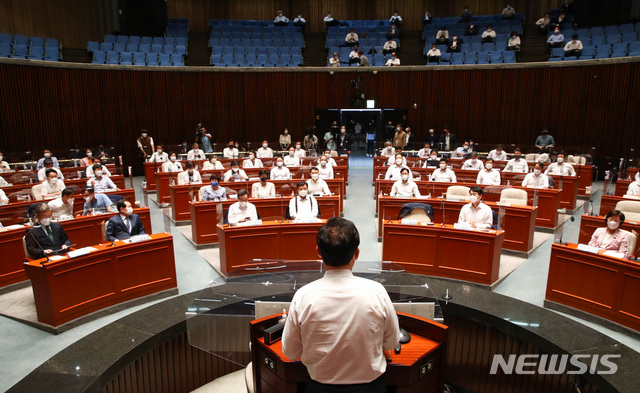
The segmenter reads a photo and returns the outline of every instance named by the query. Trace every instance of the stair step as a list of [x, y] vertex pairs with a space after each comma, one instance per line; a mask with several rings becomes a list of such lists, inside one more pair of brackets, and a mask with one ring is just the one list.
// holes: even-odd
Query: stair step
[[63, 47], [61, 55], [62, 55], [62, 61], [66, 62], [85, 63], [91, 63], [92, 59], [91, 55], [87, 51], [86, 49], [65, 48]]
[[209, 43], [210, 31], [189, 31], [188, 40], [188, 54], [185, 60], [185, 66], [206, 66], [210, 65], [210, 54]]

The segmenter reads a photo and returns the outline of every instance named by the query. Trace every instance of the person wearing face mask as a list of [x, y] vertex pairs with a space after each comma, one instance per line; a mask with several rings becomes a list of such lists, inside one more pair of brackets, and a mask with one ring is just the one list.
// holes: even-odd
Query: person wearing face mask
[[343, 125], [340, 130], [340, 134], [337, 141], [338, 143], [338, 153], [341, 154], [350, 154], [351, 152], [351, 137], [347, 134], [345, 125], [344, 127]]
[[47, 178], [46, 171], [50, 170], [48, 169], [52, 169], [57, 172], [58, 177], [60, 180], [64, 180], [64, 177], [60, 169], [53, 166], [53, 161], [50, 159], [45, 159], [44, 163], [44, 167], [37, 172], [37, 177], [39, 182], [44, 182]]
[[240, 189], [237, 194], [238, 198], [238, 202], [234, 203], [229, 207], [227, 216], [227, 220], [230, 225], [233, 225], [247, 221], [254, 221], [258, 220], [258, 216], [256, 208], [254, 204], [248, 202], [249, 197], [248, 193], [246, 189]]
[[198, 143], [193, 143], [192, 148], [187, 154], [187, 160], [189, 161], [200, 160], [204, 160], [206, 159], [205, 152], [199, 148], [199, 147]]
[[473, 150], [472, 149], [468, 141], [464, 141], [463, 146], [461, 146], [456, 149], [455, 156], [459, 158], [469, 158], [471, 155]]
[[468, 224], [475, 229], [491, 229], [493, 225], [493, 214], [491, 208], [483, 203], [483, 189], [474, 185], [469, 191], [470, 197], [470, 202], [462, 207], [459, 216], [458, 223], [464, 223]]
[[401, 179], [395, 182], [392, 187], [391, 191], [389, 195], [393, 197], [397, 196], [402, 197], [419, 197], [420, 195], [417, 185], [414, 181], [410, 179], [410, 173], [408, 168], [402, 168], [400, 172], [401, 176]]
[[489, 158], [485, 160], [484, 169], [480, 170], [477, 177], [476, 182], [477, 184], [486, 185], [501, 185], [501, 179], [500, 172], [493, 168], [494, 161]]
[[390, 158], [395, 157], [395, 149], [392, 145], [392, 141], [386, 141], [385, 143], [385, 147], [381, 150], [380, 155], [380, 156], [384, 157], [388, 157]]
[[326, 180], [327, 179], [333, 179], [334, 177], [334, 172], [329, 160], [332, 158], [329, 158], [325, 155], [324, 155], [320, 157], [318, 169], [320, 179]]
[[393, 146], [397, 148], [399, 147], [403, 149], [406, 145], [406, 134], [401, 125], [399, 123], [396, 127], [396, 130], [394, 136], [393, 142]]
[[258, 157], [257, 159], [254, 152], [250, 152], [248, 158], [244, 160], [243, 161], [243, 165], [242, 163], [243, 168], [263, 168], [263, 164], [261, 160]]
[[80, 165], [83, 167], [87, 167], [92, 165], [93, 163], [93, 153], [91, 149], [87, 149], [85, 153], [85, 157], [83, 157], [80, 161]]
[[311, 179], [307, 180], [308, 192], [312, 194], [329, 195], [331, 194], [329, 188], [327, 184], [324, 180], [320, 178], [319, 171], [317, 167], [313, 167], [310, 171], [310, 175]]
[[220, 170], [224, 169], [224, 167], [221, 162], [220, 163], [214, 155], [210, 159], [203, 164], [203, 170]]
[[169, 155], [165, 152], [164, 151], [163, 146], [162, 144], [158, 144], [156, 148], [156, 152], [152, 154], [150, 158], [149, 157], [149, 162], [164, 163], [169, 161]]
[[635, 181], [631, 182], [629, 185], [626, 195], [632, 196], [636, 196], [636, 197], [640, 196], [640, 172], [637, 172], [635, 176]]
[[84, 206], [83, 215], [91, 214], [89, 213], [94, 212], [102, 212], [102, 213], [113, 210], [113, 203], [107, 196], [102, 193], [96, 193], [93, 187], [85, 186], [83, 190], [83, 197], [85, 201]]
[[284, 155], [284, 164], [288, 167], [297, 167], [301, 166], [301, 161], [299, 157], [295, 155], [295, 151], [294, 147], [290, 147], [288, 155]]
[[138, 215], [133, 213], [132, 205], [128, 200], [122, 199], [116, 203], [116, 208], [119, 213], [108, 220], [105, 236], [107, 240], [112, 241], [128, 239], [134, 236], [146, 234], [144, 227]]
[[187, 161], [186, 166], [185, 164], [186, 170], [183, 172], [179, 173], [177, 177], [177, 181], [178, 185], [201, 184], [202, 182], [201, 176], [199, 172], [195, 169], [195, 165], [193, 161]]
[[[327, 150], [324, 151], [324, 156], [326, 157], [328, 166], [333, 167], [337, 166], [337, 164], [335, 160], [331, 156], [331, 151], [327, 149]], [[320, 160], [318, 160], [319, 165], [320, 164]]]
[[228, 146], [223, 149], [223, 158], [230, 159], [234, 159], [238, 158], [239, 152], [237, 148], [236, 149], [235, 144], [233, 140], [228, 141]]
[[478, 159], [478, 154], [475, 152], [473, 152], [470, 159], [465, 161], [461, 168], [464, 170], [471, 170], [480, 171], [484, 169], [484, 165], [482, 161]]
[[155, 149], [153, 138], [149, 136], [146, 129], [142, 129], [140, 136], [137, 140], [137, 145], [139, 152], [139, 157], [142, 163], [148, 158], [152, 155]]
[[263, 140], [262, 145], [256, 152], [256, 157], [260, 159], [265, 158], [272, 158], [273, 156], [273, 151], [272, 149], [268, 147], [268, 143], [267, 140]]
[[118, 189], [111, 179], [103, 174], [103, 170], [101, 164], [94, 164], [93, 168], [95, 176], [94, 178], [88, 179], [86, 185], [91, 187], [97, 192], [104, 192], [110, 190], [116, 190]]
[[239, 163], [237, 160], [233, 160], [230, 164], [231, 168], [224, 174], [224, 182], [231, 181], [245, 181], [249, 180], [248, 176], [244, 170], [239, 168]]
[[396, 157], [396, 155], [401, 155], [402, 157], [402, 166], [407, 166], [406, 156], [405, 158], [403, 154], [402, 156], [402, 149], [401, 147], [397, 147], [395, 150], [395, 154], [389, 158], [387, 162], [387, 166], [391, 166], [395, 163]]
[[449, 151], [458, 149], [457, 148], [457, 140], [455, 134], [451, 133], [450, 128], [450, 126], [445, 126], [444, 128], [444, 132], [440, 137], [441, 150]]
[[507, 153], [503, 150], [502, 145], [498, 145], [496, 148], [490, 151], [487, 157], [492, 159], [495, 161], [507, 161], [508, 155], [507, 157]]
[[427, 168], [438, 167], [440, 163], [440, 157], [438, 156], [438, 152], [434, 150], [431, 150], [430, 155], [424, 162], [422, 166], [423, 168]]
[[453, 183], [458, 182], [454, 171], [447, 167], [448, 160], [444, 157], [439, 163], [439, 168], [433, 171], [430, 177], [430, 181], [441, 182], [449, 182]]
[[65, 189], [65, 185], [63, 181], [58, 178], [58, 174], [55, 169], [51, 168], [46, 170], [46, 174], [47, 180], [41, 183], [41, 194], [44, 199], [50, 199], [55, 197], [61, 195], [63, 189]]
[[563, 46], [564, 40], [564, 35], [560, 32], [560, 28], [556, 27], [553, 34], [548, 37], [547, 42], [547, 47], [549, 52], [553, 48], [558, 48]]
[[[403, 159], [404, 157], [400, 154], [396, 154], [394, 164], [390, 166], [385, 174], [385, 180], [399, 180], [401, 177], [401, 171], [403, 168]], [[409, 176], [411, 177], [411, 172], [409, 169]]]
[[306, 152], [302, 147], [302, 143], [300, 142], [296, 142], [295, 149], [294, 153], [296, 157], [304, 157], [306, 156]]
[[429, 144], [431, 148], [436, 148], [438, 144], [439, 140], [439, 138], [436, 134], [434, 128], [430, 128], [427, 133], [427, 135], [424, 142]]
[[43, 157], [38, 160], [36, 169], [40, 170], [40, 169], [44, 168], [44, 161], [47, 159], [51, 159], [52, 162], [54, 167], [59, 168], [59, 164], [57, 158], [53, 156], [50, 150], [51, 149], [45, 148], [43, 153]]
[[66, 253], [71, 243], [64, 230], [61, 224], [57, 223], [51, 221], [53, 216], [51, 208], [45, 203], [40, 203], [35, 210], [35, 216], [38, 222], [33, 227], [26, 229], [24, 237], [28, 254], [34, 258], [41, 258]]
[[418, 157], [424, 159], [426, 159], [430, 157], [431, 153], [431, 146], [429, 143], [425, 143], [423, 148], [421, 148], [418, 152]]
[[481, 38], [481, 42], [484, 43], [491, 43], [495, 42], [496, 32], [493, 30], [491, 25], [488, 25], [486, 30], [482, 33]]
[[93, 166], [96, 164], [101, 165], [102, 169], [103, 173], [103, 176], [107, 176], [110, 177], [111, 175], [110, 171], [105, 167], [107, 166], [102, 166], [101, 163], [101, 159], [97, 157], [93, 157], [93, 164], [87, 167], [86, 172], [85, 170], [86, 176], [87, 178], [91, 178], [95, 177], [94, 171], [93, 170]]
[[526, 160], [522, 156], [521, 150], [517, 147], [514, 152], [514, 158], [508, 161], [504, 169], [504, 172], [528, 173], [528, 164]]
[[69, 216], [73, 216], [74, 198], [74, 193], [73, 189], [69, 188], [64, 188], [61, 193], [61, 196], [52, 200], [46, 203], [52, 209], [53, 219], [59, 219], [62, 215]]
[[635, 250], [629, 250], [629, 233], [620, 229], [620, 226], [624, 223], [625, 219], [624, 213], [618, 210], [612, 210], [607, 213], [604, 219], [606, 227], [596, 229], [593, 234], [591, 239], [588, 245], [603, 250], [611, 250], [619, 253], [626, 254], [628, 251], [635, 252]]
[[544, 164], [539, 162], [534, 165], [534, 171], [526, 175], [522, 183], [522, 187], [549, 189], [549, 182], [548, 178], [545, 174], [541, 173], [544, 168]]
[[8, 172], [12, 171], [8, 163], [4, 159], [3, 153], [0, 150], [0, 172]]
[[287, 150], [291, 144], [291, 136], [287, 128], [284, 128], [281, 133], [279, 137], [279, 141], [280, 147], [283, 150]]
[[544, 174], [552, 175], [569, 176], [576, 176], [576, 173], [572, 165], [564, 161], [565, 154], [561, 152], [557, 155], [556, 160], [558, 162], [550, 164]]
[[284, 161], [282, 157], [276, 157], [276, 165], [271, 169], [270, 174], [270, 180], [291, 180], [291, 174], [288, 168], [284, 165]]
[[202, 195], [202, 201], [214, 201], [224, 199], [226, 198], [226, 192], [225, 188], [219, 185], [221, 179], [218, 174], [212, 174], [210, 178], [210, 182], [211, 182], [209, 186], [204, 187]]
[[305, 181], [301, 181], [296, 184], [298, 195], [290, 200], [289, 207], [289, 215], [292, 220], [309, 219], [317, 217], [319, 218], [319, 210], [317, 201], [313, 196], [309, 195], [307, 183]]
[[182, 164], [178, 161], [177, 160], [177, 156], [176, 154], [172, 152], [169, 156], [169, 161], [164, 163], [162, 166], [162, 171], [165, 172], [182, 172], [183, 170]]
[[260, 182], [253, 183], [251, 197], [254, 198], [271, 198], [276, 196], [275, 187], [273, 183], [269, 182], [269, 173], [263, 169], [258, 172]]

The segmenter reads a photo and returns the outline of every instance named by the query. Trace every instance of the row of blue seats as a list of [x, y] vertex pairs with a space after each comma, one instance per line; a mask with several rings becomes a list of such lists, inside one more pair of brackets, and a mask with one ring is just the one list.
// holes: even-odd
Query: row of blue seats
[[634, 23], [636, 24], [631, 23], [616, 25], [599, 26], [588, 28], [584, 28], [574, 29], [572, 28], [563, 30], [563, 34], [571, 36], [574, 32], [580, 36], [586, 36], [590, 37], [597, 36], [613, 34], [622, 34], [636, 32], [640, 32], [640, 22]]
[[491, 64], [514, 63], [516, 62], [515, 57], [515, 53], [512, 51], [495, 51], [493, 52], [481, 52], [459, 53], [443, 53], [439, 61], [434, 63], [432, 61], [426, 64], [431, 65], [437, 64], [444, 65], [483, 64]]
[[147, 53], [134, 53], [128, 52], [124, 53], [112, 52], [94, 52], [93, 57], [92, 64], [126, 65], [168, 66], [184, 66], [184, 62], [183, 57], [179, 55], [161, 54], [159, 55]]
[[253, 29], [275, 29], [284, 30], [301, 31], [301, 26], [294, 26], [292, 22], [285, 26], [274, 26], [273, 20], [225, 20], [227, 19], [219, 20], [213, 20], [213, 19], [209, 21], [209, 26], [213, 29], [226, 28], [230, 28]]
[[265, 55], [270, 56], [293, 55], [301, 55], [301, 49], [293, 47], [267, 47], [251, 48], [227, 46], [216, 46], [211, 48], [211, 53], [214, 55], [243, 55], [241, 56], [250, 55]]
[[[640, 41], [628, 44], [624, 43], [611, 45], [607, 44], [592, 46], [584, 46], [581, 54], [580, 59], [599, 59], [615, 57], [640, 56]], [[554, 59], [569, 57], [576, 58], [573, 56], [566, 54], [563, 48], [553, 48], [551, 54], [550, 61], [558, 61]]]
[[[578, 35], [578, 39], [585, 45], [600, 45], [606, 43], [610, 44], [623, 43], [628, 43], [637, 41], [638, 39], [637, 33], [632, 32], [630, 33], [625, 33], [621, 35], [616, 33], [605, 35], [595, 36], [591, 37], [580, 35]], [[572, 35], [564, 35], [564, 41], [565, 43], [572, 39]]]
[[339, 20], [343, 24], [340, 26], [330, 26], [328, 30], [334, 30], [347, 31], [352, 28], [357, 30], [362, 28], [366, 29], [371, 28], [383, 28], [388, 29], [392, 26], [389, 20]]
[[270, 39], [268, 38], [277, 39], [303, 39], [303, 35], [299, 32], [285, 31], [275, 31], [277, 32], [269, 31], [265, 32], [259, 31], [226, 31], [228, 30], [221, 31], [213, 30], [210, 34], [210, 38], [218, 38], [229, 39], [233, 38], [250, 39]]
[[[497, 50], [498, 51], [506, 51], [507, 47], [507, 43], [503, 41], [499, 41], [494, 43], [465, 43], [460, 45], [460, 52], [488, 52]], [[446, 51], [448, 47], [447, 45], [437, 45], [437, 49], [438, 49], [442, 52]], [[425, 53], [431, 49], [431, 43], [426, 43], [424, 50]]]
[[[506, 21], [501, 14], [492, 14], [488, 15], [473, 15], [472, 19], [478, 23], [493, 23], [502, 21]], [[440, 17], [432, 18], [432, 25], [445, 25], [457, 23], [460, 19], [459, 15], [452, 17]], [[516, 22], [524, 20], [525, 17], [525, 13], [516, 13], [512, 19], [508, 21], [512, 22]]]
[[292, 39], [286, 40], [278, 40], [268, 39], [270, 40], [233, 39], [228, 40], [212, 38], [209, 41], [209, 47], [218, 46], [250, 47], [288, 47], [305, 48], [305, 43], [303, 39], [296, 40]]
[[[389, 59], [392, 58], [390, 54], [383, 55], [378, 53], [373, 55], [366, 55], [368, 58], [372, 66], [384, 66]], [[358, 63], [349, 64], [350, 59], [348, 55], [339, 55], [341, 66], [346, 66], [355, 64], [357, 67]], [[327, 62], [328, 65], [328, 59], [332, 57], [330, 52]]]
[[146, 44], [153, 45], [151, 44], [170, 45], [180, 45], [187, 46], [187, 39], [184, 37], [161, 37], [139, 36], [115, 35], [105, 35], [104, 40], [105, 43], [133, 44], [136, 45], [142, 44]]
[[[490, 24], [493, 30], [506, 30], [504, 31], [514, 30], [519, 28], [521, 29], [522, 25], [520, 21], [503, 21], [494, 23], [476, 22], [475, 24], [479, 30], [485, 30]], [[424, 28], [425, 31], [437, 31], [444, 27], [448, 30], [456, 30], [465, 31], [467, 27], [467, 23], [455, 23], [451, 24], [436, 24], [426, 25]]]
[[188, 18], [168, 18], [167, 20], [167, 24], [168, 26], [173, 25], [188, 25]]
[[6, 44], [29, 45], [39, 47], [61, 48], [58, 40], [53, 38], [46, 38], [31, 36], [32, 37], [21, 35], [15, 35], [7, 33], [0, 33], [0, 44]]
[[[466, 36], [464, 30], [458, 30], [452, 29], [447, 31], [450, 39], [455, 35], [466, 40], [480, 40], [483, 32], [486, 30], [484, 29], [479, 29], [477, 35]], [[515, 31], [519, 35], [523, 34], [521, 26], [519, 29], [511, 29], [501, 30], [491, 29], [496, 32], [497, 36], [502, 36], [508, 38], [510, 37], [511, 33]], [[423, 41], [428, 41], [432, 40], [436, 37], [439, 30], [425, 30], [422, 35]]]
[[[379, 46], [382, 47], [388, 40], [385, 38], [376, 40], [374, 39], [363, 39], [358, 41], [358, 45], [361, 47], [375, 47]], [[344, 39], [337, 39], [335, 40], [326, 40], [325, 45], [326, 48], [335, 47], [342, 47], [345, 43]], [[400, 39], [393, 39], [396, 43], [397, 47], [400, 47]]]
[[9, 57], [10, 58], [31, 59], [35, 60], [60, 61], [60, 49], [57, 47], [49, 47], [28, 45], [18, 44], [0, 43], [0, 56], [5, 58]]
[[287, 64], [302, 65], [303, 61], [303, 57], [299, 54], [293, 55], [270, 56], [264, 55], [231, 56], [229, 55], [221, 56], [212, 54], [210, 57], [210, 63], [213, 64]]
[[[340, 58], [345, 58], [349, 56], [353, 48], [341, 48], [333, 47], [328, 49], [328, 57], [332, 57], [334, 53], [338, 53]], [[362, 50], [364, 55], [369, 55], [371, 50], [373, 49], [375, 53], [372, 54], [383, 54], [382, 47], [365, 47], [363, 46], [359, 48]], [[384, 56], [391, 56], [388, 54]]]
[[[359, 39], [378, 39], [380, 38], [385, 39], [387, 36], [387, 32], [356, 32]], [[344, 40], [344, 39], [348, 33], [328, 33], [326, 38], [327, 40], [338, 39]]]
[[335, 26], [330, 26], [327, 30], [327, 34], [337, 36], [343, 36], [350, 32], [351, 29], [354, 29], [357, 34], [381, 34], [386, 35], [390, 28], [389, 26], [383, 25], [379, 25], [374, 27], [357, 27]]
[[153, 45], [145, 44], [136, 44], [104, 43], [90, 41], [87, 48], [88, 52], [103, 51], [128, 52], [160, 53], [187, 55], [187, 47], [180, 45], [172, 45], [152, 44]]

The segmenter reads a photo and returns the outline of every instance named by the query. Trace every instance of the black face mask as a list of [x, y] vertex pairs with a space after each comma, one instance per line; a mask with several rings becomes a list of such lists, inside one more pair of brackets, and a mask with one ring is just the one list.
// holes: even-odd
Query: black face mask
[[236, 146], [234, 145], [229, 145], [228, 147], [231, 149], [232, 149]]
[[267, 180], [267, 178], [265, 177], [261, 178], [260, 177], [261, 182], [266, 182]]

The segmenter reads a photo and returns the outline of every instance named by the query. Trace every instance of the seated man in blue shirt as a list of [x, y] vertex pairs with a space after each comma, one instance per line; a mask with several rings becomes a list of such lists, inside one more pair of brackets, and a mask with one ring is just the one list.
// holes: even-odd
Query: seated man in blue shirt
[[101, 213], [113, 211], [113, 204], [111, 200], [105, 195], [101, 193], [95, 193], [94, 187], [83, 187], [83, 196], [85, 200], [83, 215], [89, 214], [93, 212], [101, 212]]
[[561, 30], [557, 27], [556, 27], [553, 34], [549, 36], [549, 37], [547, 41], [547, 46], [550, 51], [551, 49], [552, 48], [559, 48], [563, 47], [564, 39], [564, 35], [559, 31]]
[[226, 191], [224, 187], [219, 186], [220, 180], [220, 176], [217, 174], [211, 174], [211, 185], [204, 188], [203, 192], [202, 201], [213, 201], [220, 200], [226, 197]]

